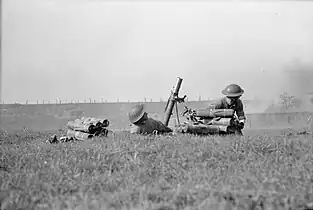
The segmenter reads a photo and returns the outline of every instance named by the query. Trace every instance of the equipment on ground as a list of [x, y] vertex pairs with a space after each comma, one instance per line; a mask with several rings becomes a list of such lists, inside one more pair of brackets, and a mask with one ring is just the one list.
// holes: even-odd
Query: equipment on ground
[[[187, 96], [182, 97], [178, 97], [179, 92], [183, 79], [178, 77], [177, 83], [168, 100], [165, 109], [165, 118], [164, 123], [167, 127], [173, 111], [174, 106], [176, 106], [176, 110], [178, 125], [176, 125], [174, 130], [179, 133], [187, 133], [203, 135], [222, 134], [237, 134], [242, 135], [241, 129], [238, 118], [237, 118], [233, 109], [213, 109], [211, 108], [195, 110], [188, 108], [185, 104], [185, 111], [180, 115], [184, 117], [188, 120], [181, 124], [179, 119], [178, 108], [177, 103], [185, 103], [185, 99]], [[241, 95], [245, 91], [238, 85], [234, 84], [230, 84], [221, 92], [230, 97], [236, 97]]]
[[211, 109], [211, 108], [196, 110], [191, 109], [185, 106], [185, 110], [182, 114], [187, 120], [183, 124], [176, 127], [176, 131], [179, 133], [187, 133], [203, 135], [222, 134], [236, 134], [243, 135], [240, 128], [239, 121], [235, 115], [234, 110], [230, 109]]
[[110, 124], [108, 119], [104, 118], [102, 118], [82, 117], [81, 119], [77, 119], [73, 121], [69, 121], [67, 124], [67, 129], [68, 129], [65, 136], [60, 137], [59, 141], [56, 136], [57, 135], [53, 135], [48, 141], [51, 143], [57, 143], [70, 141], [74, 140], [78, 140], [83, 141], [88, 139], [92, 139], [94, 137], [105, 137], [107, 136], [109, 131], [108, 128], [109, 124]]
[[67, 136], [71, 138], [71, 137], [75, 138], [79, 140], [84, 140], [89, 139], [95, 136], [106, 136], [108, 132], [109, 120], [105, 118], [103, 119], [99, 118], [85, 117], [80, 118], [82, 119], [77, 119], [74, 121], [69, 121], [67, 124], [68, 129], [67, 134]]

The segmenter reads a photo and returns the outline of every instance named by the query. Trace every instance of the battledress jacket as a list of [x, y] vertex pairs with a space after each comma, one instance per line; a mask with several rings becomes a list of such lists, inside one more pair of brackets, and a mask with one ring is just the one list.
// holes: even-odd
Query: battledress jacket
[[156, 120], [152, 118], [148, 118], [144, 124], [139, 125], [131, 124], [130, 129], [130, 133], [135, 134], [151, 134], [155, 132], [160, 133], [165, 133], [172, 132], [172, 129], [171, 129], [163, 124], [161, 121]]
[[243, 104], [241, 100], [239, 99], [236, 100], [233, 104], [229, 105], [226, 100], [226, 97], [224, 97], [219, 100], [209, 105], [211, 106], [208, 107], [218, 109], [233, 109], [235, 112], [237, 116], [239, 121], [245, 121], [246, 119], [246, 117], [243, 108]]

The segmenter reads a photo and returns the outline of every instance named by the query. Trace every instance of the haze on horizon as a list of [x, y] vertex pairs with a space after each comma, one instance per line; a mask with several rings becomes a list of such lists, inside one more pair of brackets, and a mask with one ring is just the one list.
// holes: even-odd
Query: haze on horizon
[[[313, 50], [313, 2], [299, 1], [243, 2], [181, 2], [159, 3], [151, 1], [147, 3], [126, 1], [116, 3], [112, 2], [84, 0], [77, 1], [65, 0], [8, 0], [2, 2], [2, 19], [1, 100], [7, 103], [16, 102], [22, 103], [49, 100], [54, 102], [56, 98], [69, 101], [95, 100], [120, 101], [138, 101], [151, 98], [155, 101], [168, 98], [170, 91], [179, 75], [183, 80], [181, 94], [187, 94], [190, 100], [196, 100], [200, 94], [203, 99], [220, 97], [222, 89], [229, 83], [239, 83], [245, 90], [244, 98], [275, 99], [280, 93], [297, 89], [298, 93], [305, 91], [313, 91]], [[286, 69], [290, 70], [290, 66], [301, 75], [291, 80]], [[304, 68], [306, 73], [300, 73]]]

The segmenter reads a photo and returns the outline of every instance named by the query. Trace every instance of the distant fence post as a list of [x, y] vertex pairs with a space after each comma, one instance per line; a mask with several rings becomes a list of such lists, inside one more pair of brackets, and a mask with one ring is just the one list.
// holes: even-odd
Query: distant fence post
[[313, 130], [313, 116], [312, 118], [313, 115], [311, 114], [310, 114], [307, 120], [308, 125], [312, 127]]
[[289, 114], [287, 117], [288, 124], [291, 124], [291, 116]]

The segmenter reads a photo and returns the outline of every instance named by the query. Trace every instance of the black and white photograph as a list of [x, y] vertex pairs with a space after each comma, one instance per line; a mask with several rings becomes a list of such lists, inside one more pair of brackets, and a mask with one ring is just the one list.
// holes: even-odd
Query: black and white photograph
[[83, 0], [0, 0], [1, 13], [0, 124], [0, 210], [230, 210], [313, 210], [313, 1], [305, 0]]

